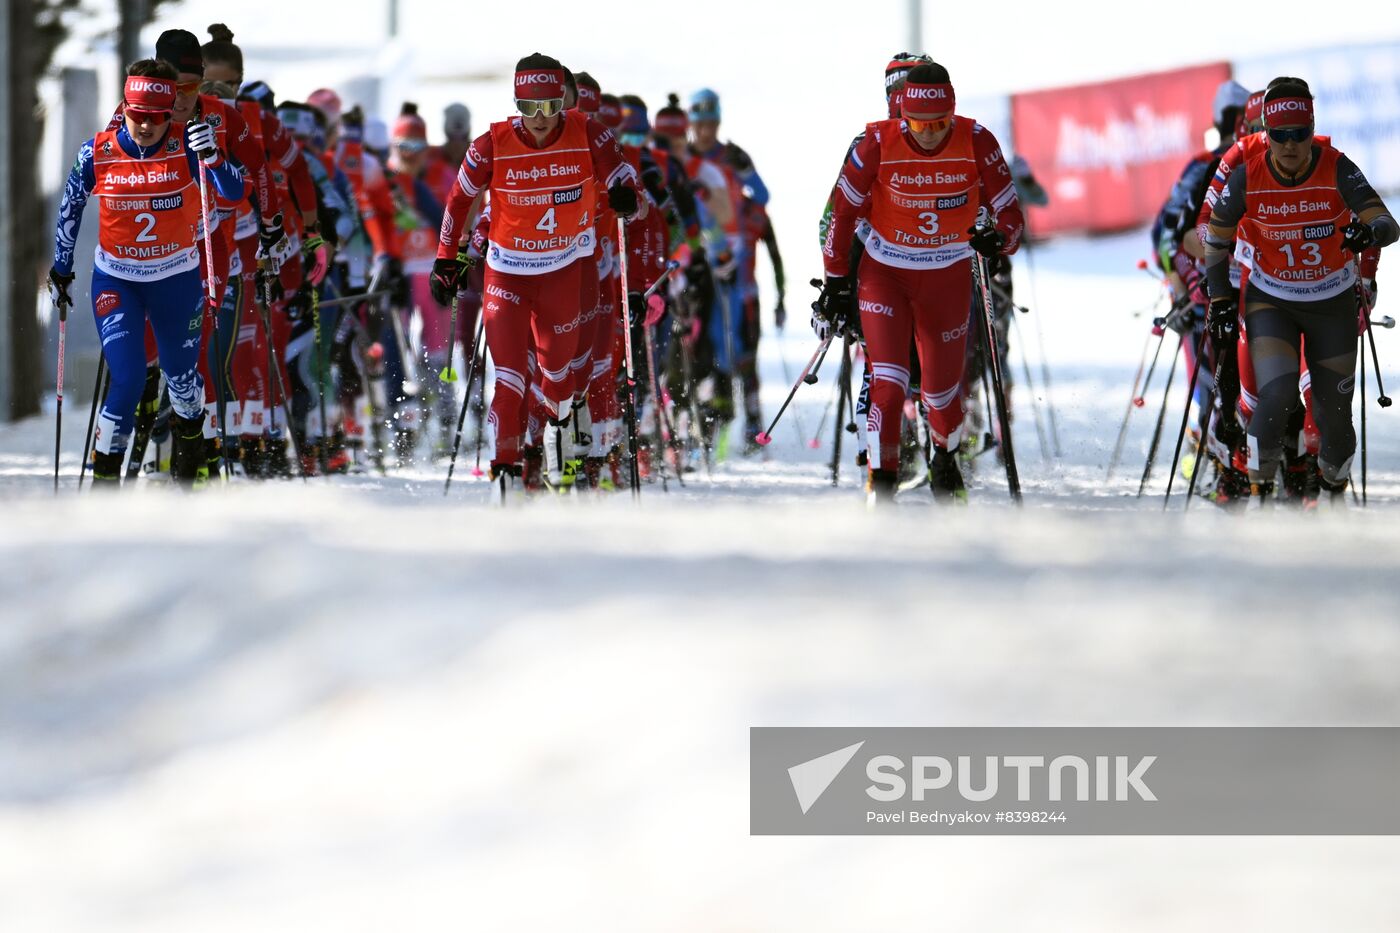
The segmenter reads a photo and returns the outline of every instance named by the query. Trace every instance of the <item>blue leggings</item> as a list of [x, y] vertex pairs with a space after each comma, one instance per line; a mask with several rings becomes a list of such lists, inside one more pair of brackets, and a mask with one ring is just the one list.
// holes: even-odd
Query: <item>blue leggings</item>
[[197, 366], [201, 335], [202, 315], [206, 300], [198, 267], [157, 281], [123, 280], [94, 269], [91, 289], [98, 332], [110, 374], [110, 387], [98, 418], [94, 443], [97, 453], [124, 452], [129, 442], [146, 375], [145, 326], [149, 318], [157, 346], [160, 365], [166, 378], [172, 407], [180, 417], [198, 419], [203, 409], [203, 385]]

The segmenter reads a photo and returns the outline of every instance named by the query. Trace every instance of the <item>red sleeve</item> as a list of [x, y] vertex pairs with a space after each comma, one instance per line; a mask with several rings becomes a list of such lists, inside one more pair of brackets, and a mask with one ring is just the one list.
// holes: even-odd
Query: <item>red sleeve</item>
[[1004, 256], [1014, 254], [1019, 247], [1024, 228], [1024, 217], [1020, 207], [1010, 169], [1005, 162], [1000, 145], [993, 134], [979, 124], [974, 126], [973, 135], [974, 152], [978, 161], [983, 203], [990, 208], [994, 215], [996, 228], [1005, 238], [1006, 244], [1001, 251]]
[[224, 118], [227, 122], [227, 137], [231, 155], [244, 167], [257, 195], [257, 205], [260, 216], [269, 221], [275, 212], [276, 201], [267, 167], [265, 154], [258, 144], [240, 111], [235, 107], [225, 106]]
[[484, 189], [488, 188], [492, 177], [494, 146], [489, 132], [478, 137], [470, 146], [463, 161], [445, 207], [439, 240], [438, 259], [456, 259], [459, 249], [459, 243], [472, 206]]
[[1244, 154], [1242, 142], [1236, 142], [1220, 159], [1202, 202], [1196, 225], [1196, 229], [1199, 239], [1204, 243], [1212, 211], [1233, 170], [1242, 163]]
[[625, 157], [611, 129], [595, 119], [589, 118], [586, 127], [590, 140], [590, 147], [595, 177], [605, 191], [618, 183], [624, 183], [633, 188], [639, 200], [646, 197], [635, 170]]
[[396, 224], [396, 209], [390, 190], [385, 168], [371, 153], [365, 152], [363, 158], [364, 170], [364, 198], [369, 208], [365, 216], [366, 230], [370, 237], [375, 255], [387, 255], [396, 259], [402, 259], [401, 239]]
[[833, 213], [823, 248], [825, 273], [830, 276], [850, 276], [850, 251], [857, 223], [865, 208], [880, 167], [880, 142], [877, 131], [871, 128], [850, 151], [838, 177], [832, 196]]
[[291, 193], [295, 202], [294, 207], [304, 214], [308, 213], [315, 214], [317, 202], [314, 184], [304, 161], [301, 157], [300, 146], [287, 132], [274, 113], [263, 111], [264, 138], [269, 141], [268, 151], [276, 156], [286, 173]]

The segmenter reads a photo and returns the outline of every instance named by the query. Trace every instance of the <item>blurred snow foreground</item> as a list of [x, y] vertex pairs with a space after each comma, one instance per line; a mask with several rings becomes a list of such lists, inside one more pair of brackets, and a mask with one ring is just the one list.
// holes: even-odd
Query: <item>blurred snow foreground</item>
[[[75, 494], [82, 416], [70, 410], [63, 493], [50, 494], [51, 420], [0, 428], [0, 929], [18, 931], [596, 930], [717, 931], [920, 929], [1396, 929], [1400, 843], [1390, 838], [755, 838], [748, 835], [748, 727], [759, 725], [1175, 725], [1394, 724], [1400, 701], [1400, 587], [1396, 587], [1400, 434], [1383, 415], [1371, 417], [1371, 509], [1303, 516], [1160, 512], [1163, 465], [1147, 499], [1133, 498], [1154, 410], [1137, 415], [1123, 467], [1110, 485], [1101, 479], [1147, 324], [1127, 321], [1132, 299], [1084, 276], [1074, 300], [1121, 307], [1076, 330], [1046, 314], [1065, 456], [1042, 461], [1026, 415], [1019, 446], [1027, 508], [1011, 508], [996, 465], [981, 461], [966, 510], [933, 509], [922, 489], [885, 515], [866, 514], [849, 467], [838, 490], [789, 424], [777, 430], [772, 461], [738, 461], [669, 493], [648, 486], [642, 501], [537, 501], [515, 509], [490, 508], [488, 484], [465, 476], [444, 501], [441, 468], [399, 475], [228, 487], [195, 497], [148, 485], [109, 497]], [[766, 408], [774, 411], [785, 390], [771, 339], [765, 348]], [[798, 397], [808, 433], [828, 400], [827, 380]], [[791, 331], [782, 343], [790, 363], [811, 341]]]

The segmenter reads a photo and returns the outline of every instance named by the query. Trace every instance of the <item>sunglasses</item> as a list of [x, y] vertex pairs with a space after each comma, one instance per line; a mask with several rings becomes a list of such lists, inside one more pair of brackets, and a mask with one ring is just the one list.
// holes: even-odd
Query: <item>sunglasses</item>
[[563, 98], [538, 100], [516, 99], [515, 103], [518, 110], [524, 117], [532, 117], [539, 115], [546, 117], [551, 117], [561, 112], [563, 108]]
[[138, 124], [162, 125], [171, 119], [171, 111], [152, 111], [136, 109], [128, 106], [124, 110], [125, 114]]
[[1272, 128], [1267, 131], [1272, 141], [1280, 143], [1300, 143], [1312, 139], [1314, 128], [1310, 125], [1298, 127]]
[[920, 120], [906, 117], [905, 121], [911, 131], [915, 133], [940, 132], [952, 125], [952, 116], [928, 120]]
[[198, 92], [201, 85], [201, 80], [193, 80], [195, 81], [180, 82], [176, 84], [176, 90], [179, 95], [189, 95]]

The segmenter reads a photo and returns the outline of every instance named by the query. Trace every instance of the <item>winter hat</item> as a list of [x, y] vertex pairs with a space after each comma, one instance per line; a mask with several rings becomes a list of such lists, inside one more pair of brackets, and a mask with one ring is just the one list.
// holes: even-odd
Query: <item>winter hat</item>
[[263, 110], [276, 110], [274, 91], [263, 81], [259, 80], [245, 84], [240, 91], [240, 99], [248, 100], [258, 103]]
[[622, 117], [622, 122], [619, 128], [621, 133], [631, 135], [639, 134], [644, 135], [650, 132], [651, 128], [646, 105], [642, 99], [635, 95], [625, 95], [620, 98]]
[[926, 114], [942, 114], [954, 112], [956, 104], [954, 88], [945, 68], [937, 63], [921, 63], [907, 73], [902, 94], [903, 113]]
[[328, 123], [335, 123], [340, 117], [343, 106], [341, 98], [334, 90], [327, 88], [321, 88], [311, 93], [308, 97], [306, 103], [320, 110], [325, 116]]
[[668, 95], [668, 104], [658, 111], [654, 124], [655, 131], [665, 136], [683, 136], [688, 132], [689, 121], [685, 111], [679, 105], [679, 96], [673, 93]]
[[383, 152], [390, 147], [390, 137], [388, 127], [384, 120], [375, 117], [366, 119], [363, 132], [363, 145], [368, 149], [378, 152]]
[[691, 96], [689, 106], [689, 118], [691, 122], [697, 122], [708, 121], [719, 122], [722, 118], [719, 95], [715, 91], [705, 88], [696, 92]]
[[606, 126], [615, 129], [621, 126], [623, 118], [621, 102], [614, 94], [601, 94], [600, 99], [600, 107], [596, 118]]
[[578, 100], [577, 108], [585, 114], [597, 114], [601, 104], [601, 92], [600, 87], [596, 79], [586, 72], [581, 72], [576, 76]]
[[444, 133], [449, 138], [465, 139], [471, 137], [471, 114], [469, 108], [461, 103], [454, 102], [444, 109], [443, 120]]
[[1219, 127], [1225, 120], [1227, 116], [1226, 111], [1231, 108], [1242, 110], [1246, 107], [1250, 94], [1244, 86], [1233, 80], [1227, 80], [1218, 87], [1213, 100], [1213, 112], [1215, 125]]
[[391, 135], [393, 146], [409, 151], [421, 151], [427, 147], [427, 135], [425, 122], [418, 113], [417, 103], [405, 102], [402, 106], [401, 113], [394, 123]]
[[171, 64], [182, 74], [195, 74], [202, 77], [204, 72], [204, 62], [200, 42], [194, 34], [182, 29], [173, 29], [163, 32], [158, 38], [156, 44], [156, 58]]

